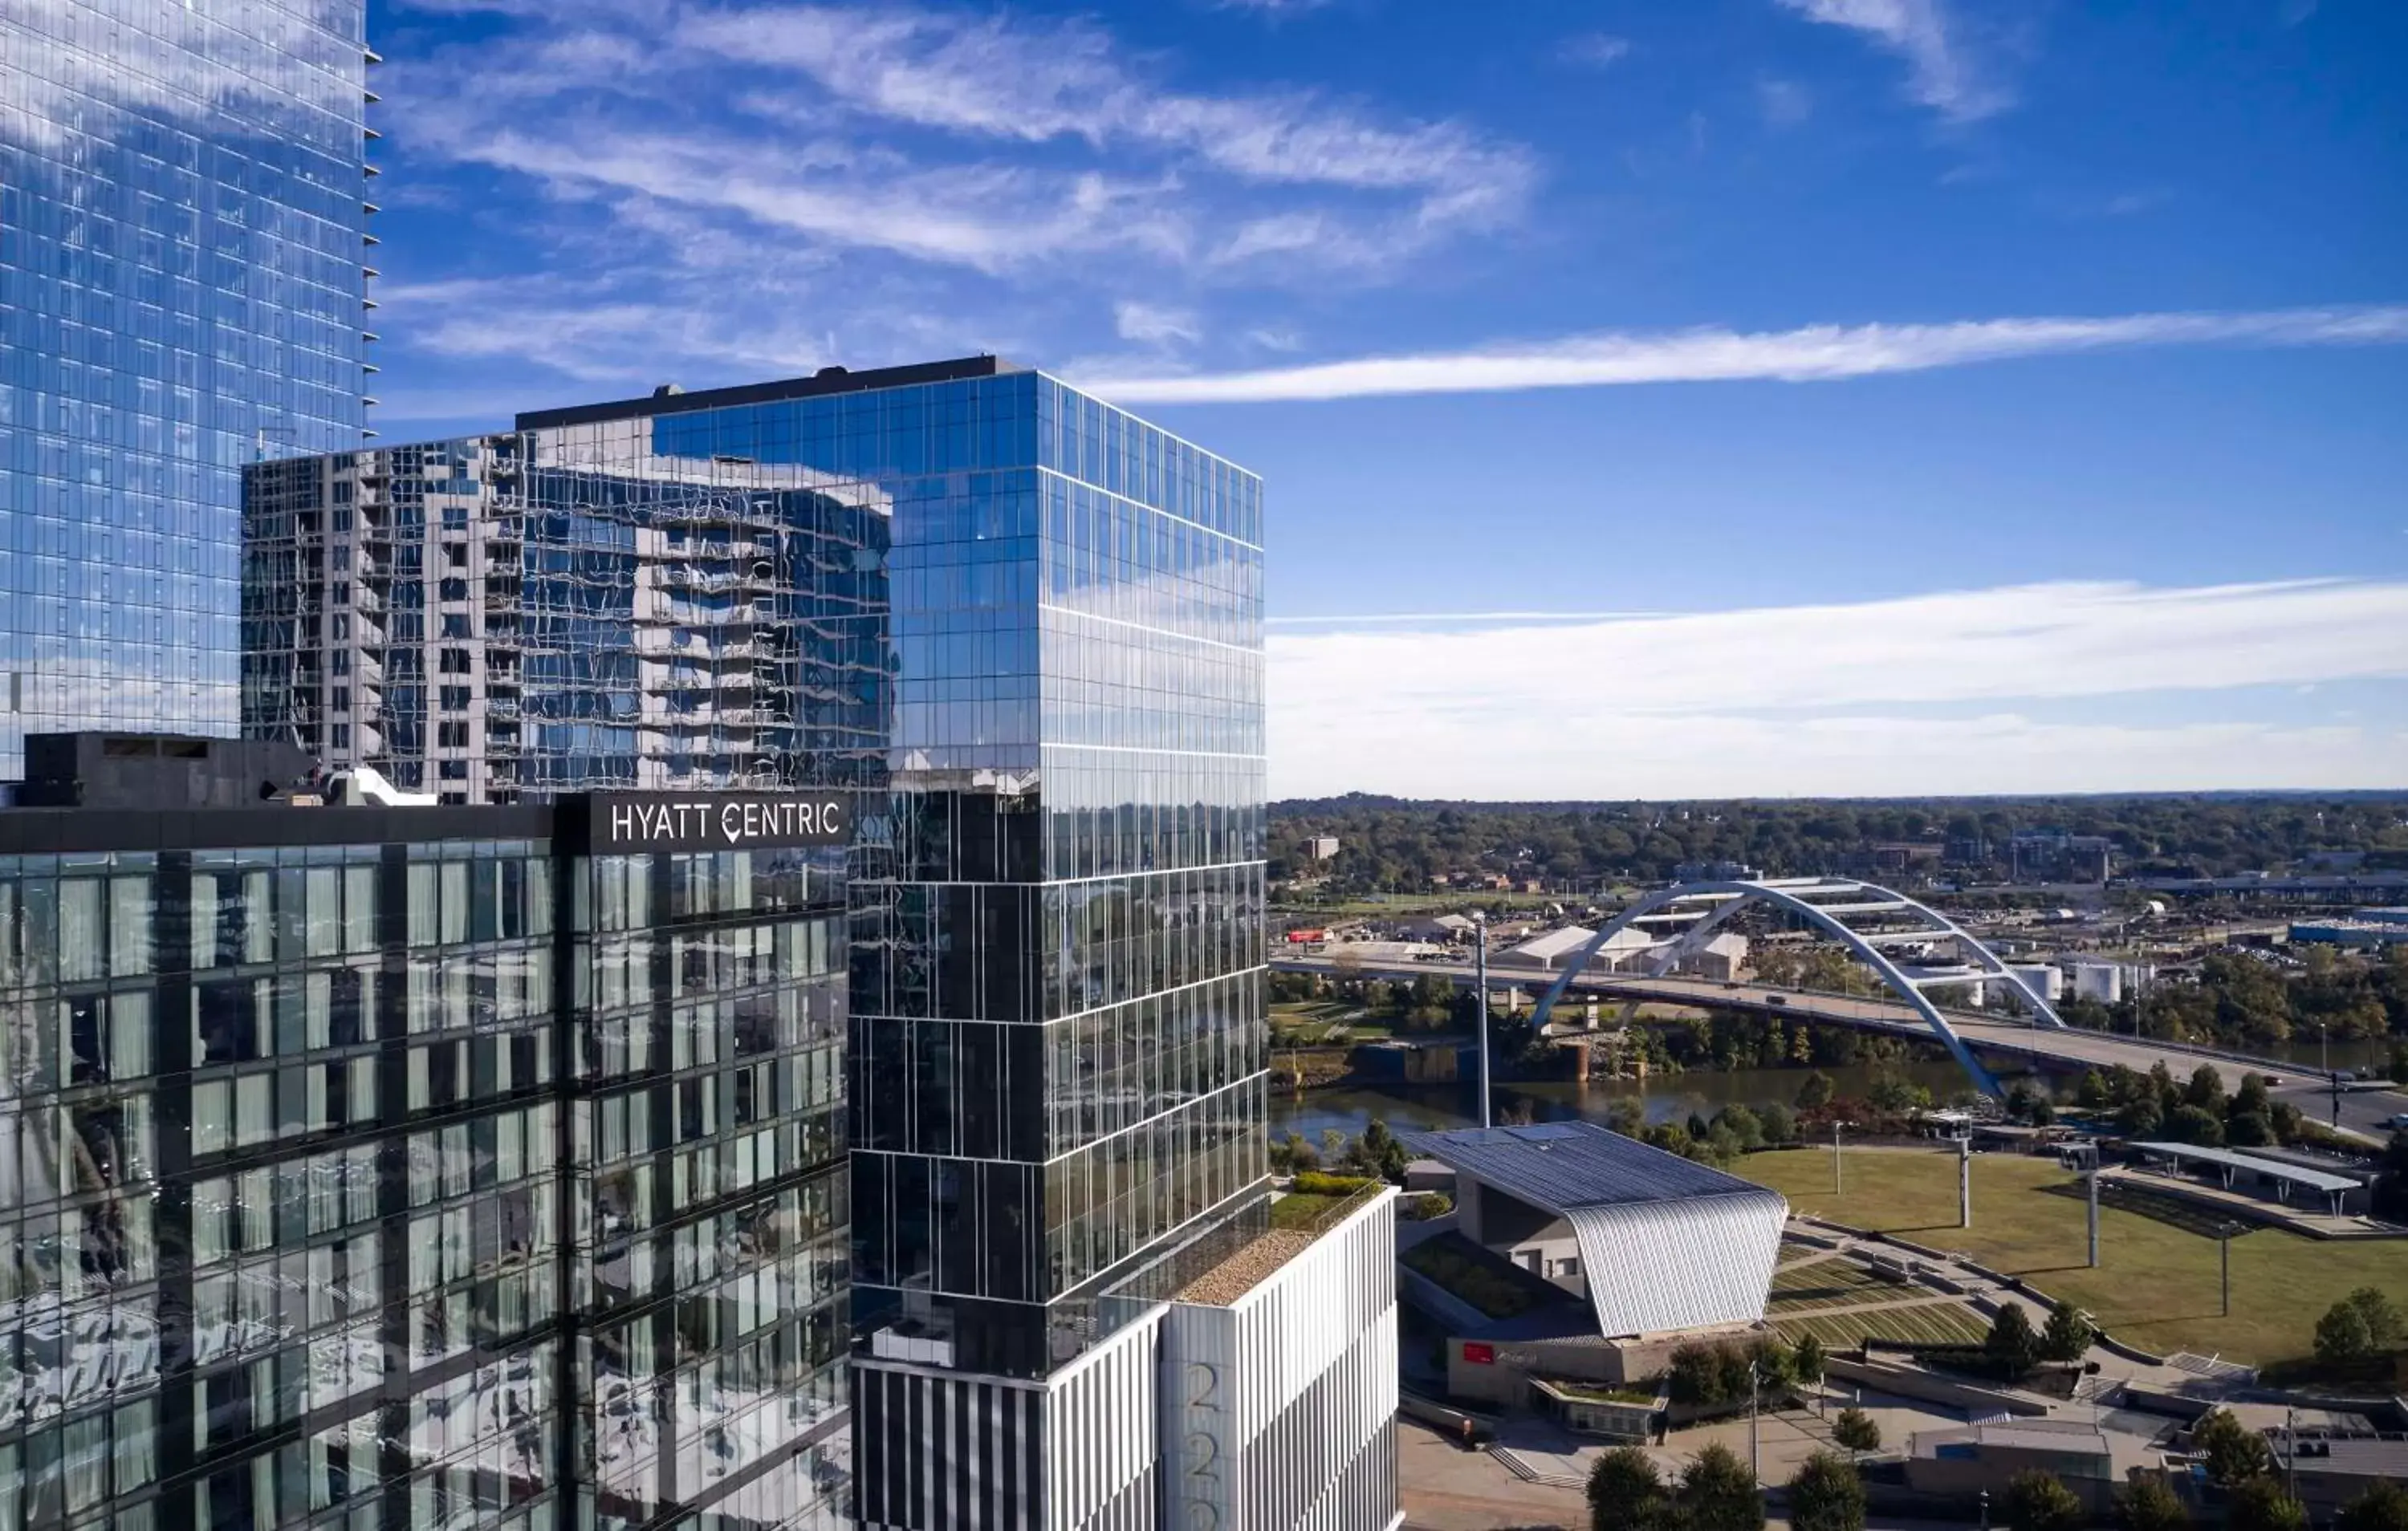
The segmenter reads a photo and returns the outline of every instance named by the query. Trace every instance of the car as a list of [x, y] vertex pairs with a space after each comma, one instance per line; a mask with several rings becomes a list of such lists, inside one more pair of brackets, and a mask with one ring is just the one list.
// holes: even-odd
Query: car
[[1723, 982], [1722, 987], [1726, 990], [1740, 990], [1742, 986], [1739, 981], [1731, 980]]
[[1784, 1006], [1787, 1002], [1787, 996], [1776, 994], [1766, 996], [1767, 1005], [1776, 1007]]
[[2401, 1112], [2394, 1115], [2387, 1120], [2385, 1124], [2388, 1129], [2398, 1132], [2408, 1132], [2408, 1112]]

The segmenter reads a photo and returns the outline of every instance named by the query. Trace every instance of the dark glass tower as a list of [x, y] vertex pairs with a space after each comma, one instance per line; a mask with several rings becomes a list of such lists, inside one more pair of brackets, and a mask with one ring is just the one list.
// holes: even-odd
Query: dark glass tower
[[657, 457], [805, 471], [824, 489], [889, 511], [895, 723], [886, 812], [866, 811], [853, 881], [853, 1338], [864, 1524], [913, 1521], [887, 1483], [960, 1483], [940, 1515], [947, 1526], [1082, 1523], [1054, 1480], [1068, 1429], [1054, 1381], [1261, 1224], [1267, 1044], [1261, 993], [1264, 806], [1261, 486], [1255, 476], [1042, 375], [982, 358], [521, 415], [522, 432], [638, 420]]
[[226, 735], [236, 731], [239, 470], [256, 457], [356, 445], [363, 428], [364, 70], [362, 0], [288, 5], [257, 0], [107, 7], [72, 0], [35, 0], [0, 8], [0, 780], [20, 776], [25, 733], [105, 725]]

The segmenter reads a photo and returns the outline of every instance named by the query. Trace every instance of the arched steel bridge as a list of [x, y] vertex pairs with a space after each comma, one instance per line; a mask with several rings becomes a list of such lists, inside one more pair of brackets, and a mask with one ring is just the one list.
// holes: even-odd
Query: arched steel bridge
[[[2045, 998], [1977, 939], [1943, 915], [1895, 891], [1857, 880], [1814, 878], [1686, 883], [1645, 894], [1608, 923], [1570, 958], [1539, 1003], [1531, 1023], [1543, 1029], [1560, 997], [1618, 933], [1637, 925], [1654, 926], [1661, 938], [1633, 973], [1658, 978], [1698, 952], [1720, 925], [1750, 905], [1770, 907], [1800, 920], [1839, 941], [1876, 973], [1890, 991], [1914, 1009], [1979, 1087], [1996, 1096], [2001, 1088], [1925, 992], [1928, 989], [1977, 987], [1986, 998], [2003, 989], [2038, 1025], [2063, 1029], [2064, 1023]], [[1888, 949], [1925, 947], [1924, 959], [1905, 967], [1892, 958]]]

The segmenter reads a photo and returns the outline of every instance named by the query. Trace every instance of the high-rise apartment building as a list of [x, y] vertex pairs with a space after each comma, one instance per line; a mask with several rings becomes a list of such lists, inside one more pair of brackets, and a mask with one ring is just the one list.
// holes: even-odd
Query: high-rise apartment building
[[893, 702], [887, 632], [887, 547], [893, 512], [873, 485], [836, 481], [800, 466], [664, 450], [648, 422], [601, 419], [431, 443], [265, 461], [245, 471], [242, 664], [245, 733], [296, 745], [333, 766], [369, 765], [401, 786], [456, 802], [504, 802], [585, 790], [690, 790], [790, 784], [870, 784], [883, 776]]
[[310, 764], [296, 751], [246, 740], [37, 737], [27, 796], [75, 806], [0, 808], [0, 1531], [102, 1526], [156, 1531], [623, 1531], [668, 1526], [835, 1531], [850, 1523], [843, 1074], [848, 799], [834, 794], [721, 796], [706, 817], [687, 798], [605, 794], [542, 805], [338, 808], [257, 801], [263, 751], [281, 752], [285, 780]]
[[240, 469], [260, 456], [355, 446], [363, 429], [366, 194], [364, 5], [358, 0], [295, 6], [263, 0], [124, 6], [91, 0], [22, 0], [0, 9], [0, 780], [19, 776], [25, 733], [102, 725], [226, 735], [236, 732]]

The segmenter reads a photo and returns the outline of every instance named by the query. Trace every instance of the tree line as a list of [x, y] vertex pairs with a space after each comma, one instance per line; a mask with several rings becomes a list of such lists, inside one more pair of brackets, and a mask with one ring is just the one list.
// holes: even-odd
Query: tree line
[[[2353, 794], [1989, 799], [1498, 803], [1415, 800], [1355, 794], [1340, 797], [1281, 801], [1270, 808], [1268, 857], [1273, 880], [1325, 874], [1342, 891], [1426, 891], [1436, 874], [1483, 871], [1565, 880], [1665, 880], [1681, 862], [1738, 861], [1778, 876], [1840, 872], [1877, 843], [1948, 841], [2002, 847], [2018, 831], [2058, 830], [2112, 840], [2119, 869], [2139, 875], [2211, 876], [2289, 866], [2317, 852], [2365, 852], [2370, 866], [2408, 866], [2408, 797]], [[1308, 855], [1302, 842], [1319, 835], [1339, 837], [1339, 855], [1326, 863]]]

